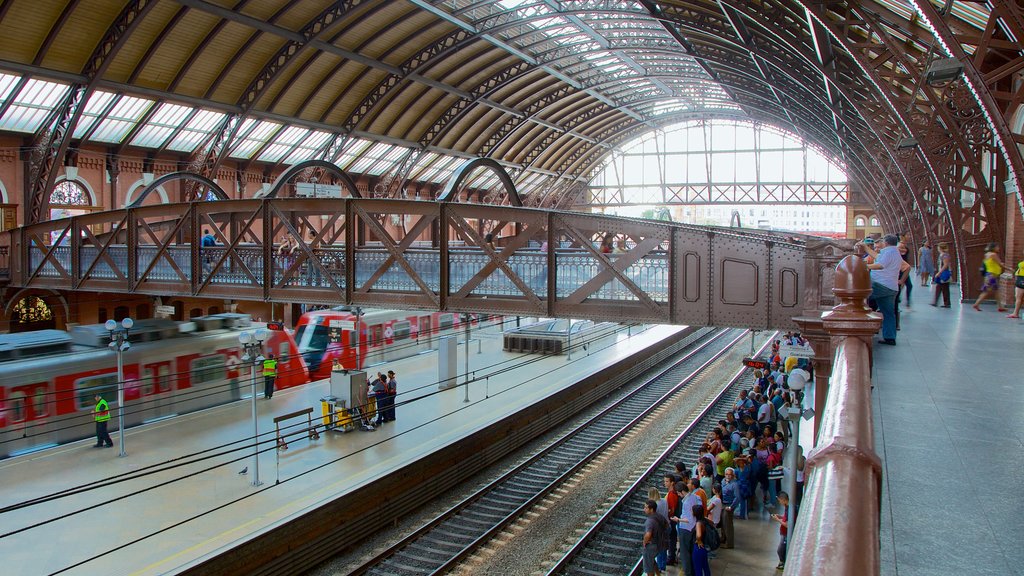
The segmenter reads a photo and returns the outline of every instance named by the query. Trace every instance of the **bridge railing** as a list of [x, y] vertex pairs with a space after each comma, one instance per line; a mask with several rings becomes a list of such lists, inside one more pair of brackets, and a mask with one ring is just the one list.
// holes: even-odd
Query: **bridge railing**
[[862, 259], [847, 255], [836, 268], [834, 292], [840, 303], [822, 317], [824, 328], [837, 340], [826, 402], [823, 413], [819, 414], [820, 424], [817, 443], [806, 459], [803, 498], [789, 546], [784, 576], [815, 576], [825, 574], [837, 576], [878, 576], [880, 569], [879, 534], [880, 523], [881, 473], [880, 458], [875, 454], [871, 401], [871, 338], [880, 326], [880, 316], [869, 311], [863, 303], [871, 291], [869, 273]]
[[[809, 265], [808, 240], [798, 236], [758, 231], [708, 228], [682, 224], [516, 207], [376, 199], [269, 198], [143, 206], [88, 214], [26, 226], [11, 233], [12, 286], [36, 288], [327, 304], [345, 304], [665, 323], [773, 328], [792, 326], [792, 317], [804, 310], [804, 300], [817, 301], [822, 271]], [[207, 233], [215, 238], [215, 245], [202, 245]], [[484, 241], [487, 231], [494, 236], [493, 245]], [[285, 239], [295, 248], [280, 250]], [[606, 245], [614, 237], [615, 250]]]

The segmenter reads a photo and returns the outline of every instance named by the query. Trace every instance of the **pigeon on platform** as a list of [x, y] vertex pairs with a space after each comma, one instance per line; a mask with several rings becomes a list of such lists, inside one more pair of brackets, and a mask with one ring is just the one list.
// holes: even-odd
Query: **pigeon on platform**
[[246, 475], [248, 470], [247, 466], [240, 471], [237, 473], [240, 475]]

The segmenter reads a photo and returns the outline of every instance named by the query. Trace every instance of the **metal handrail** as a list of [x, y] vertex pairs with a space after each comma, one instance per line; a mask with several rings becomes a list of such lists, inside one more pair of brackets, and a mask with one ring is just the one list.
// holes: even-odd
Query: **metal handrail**
[[870, 279], [866, 266], [861, 259], [848, 256], [837, 266], [834, 292], [841, 303], [823, 316], [823, 324], [833, 337], [838, 337], [824, 413], [820, 415], [819, 442], [806, 458], [807, 473], [801, 508], [792, 535], [784, 574], [806, 576], [826, 574], [835, 576], [876, 575], [880, 573], [879, 531], [880, 527], [881, 463], [874, 449], [871, 395], [870, 336], [879, 328], [879, 316], [864, 308], [864, 299], [870, 292]]

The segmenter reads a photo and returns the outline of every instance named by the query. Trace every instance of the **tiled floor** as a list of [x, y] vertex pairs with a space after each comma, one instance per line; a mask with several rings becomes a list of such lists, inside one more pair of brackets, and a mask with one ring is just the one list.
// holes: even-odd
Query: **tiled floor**
[[[876, 346], [873, 392], [876, 448], [884, 463], [881, 536], [882, 576], [918, 576], [946, 574], [996, 575], [1024, 575], [1024, 498], [1020, 498], [1024, 487], [1024, 322], [1005, 318], [992, 304], [979, 313], [966, 304], [954, 304], [951, 309], [932, 308], [924, 297], [915, 300], [912, 314], [904, 313], [896, 347]], [[914, 293], [925, 297], [924, 289]]]

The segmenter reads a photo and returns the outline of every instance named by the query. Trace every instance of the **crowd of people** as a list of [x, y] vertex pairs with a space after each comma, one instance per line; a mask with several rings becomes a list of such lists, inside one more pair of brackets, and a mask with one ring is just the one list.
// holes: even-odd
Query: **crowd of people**
[[[696, 462], [675, 464], [675, 472], [662, 477], [664, 495], [655, 487], [649, 488], [642, 545], [643, 569], [647, 575], [660, 575], [671, 565], [679, 567], [679, 574], [687, 576], [711, 575], [709, 559], [715, 558], [714, 547], [733, 548], [737, 545], [733, 520], [745, 520], [764, 511], [779, 525], [778, 570], [783, 570], [785, 562], [789, 495], [780, 489], [783, 469], [782, 457], [789, 439], [780, 417], [783, 408], [798, 405], [797, 393], [789, 389], [788, 380], [794, 370], [804, 370], [803, 377], [810, 379], [810, 366], [800, 361], [791, 362], [787, 372], [785, 360], [779, 355], [781, 344], [801, 345], [805, 343], [799, 334], [786, 334], [784, 338], [773, 342], [769, 370], [755, 371], [751, 388], [742, 390], [733, 407], [706, 437], [699, 449]], [[802, 490], [803, 458], [799, 456], [797, 467], [797, 504]]]
[[383, 372], [378, 372], [376, 377], [369, 383], [370, 389], [370, 396], [374, 398], [376, 403], [376, 418], [374, 424], [379, 426], [386, 422], [391, 422], [396, 420], [395, 409], [395, 398], [397, 395], [397, 379], [393, 370], [388, 370], [386, 376]]

